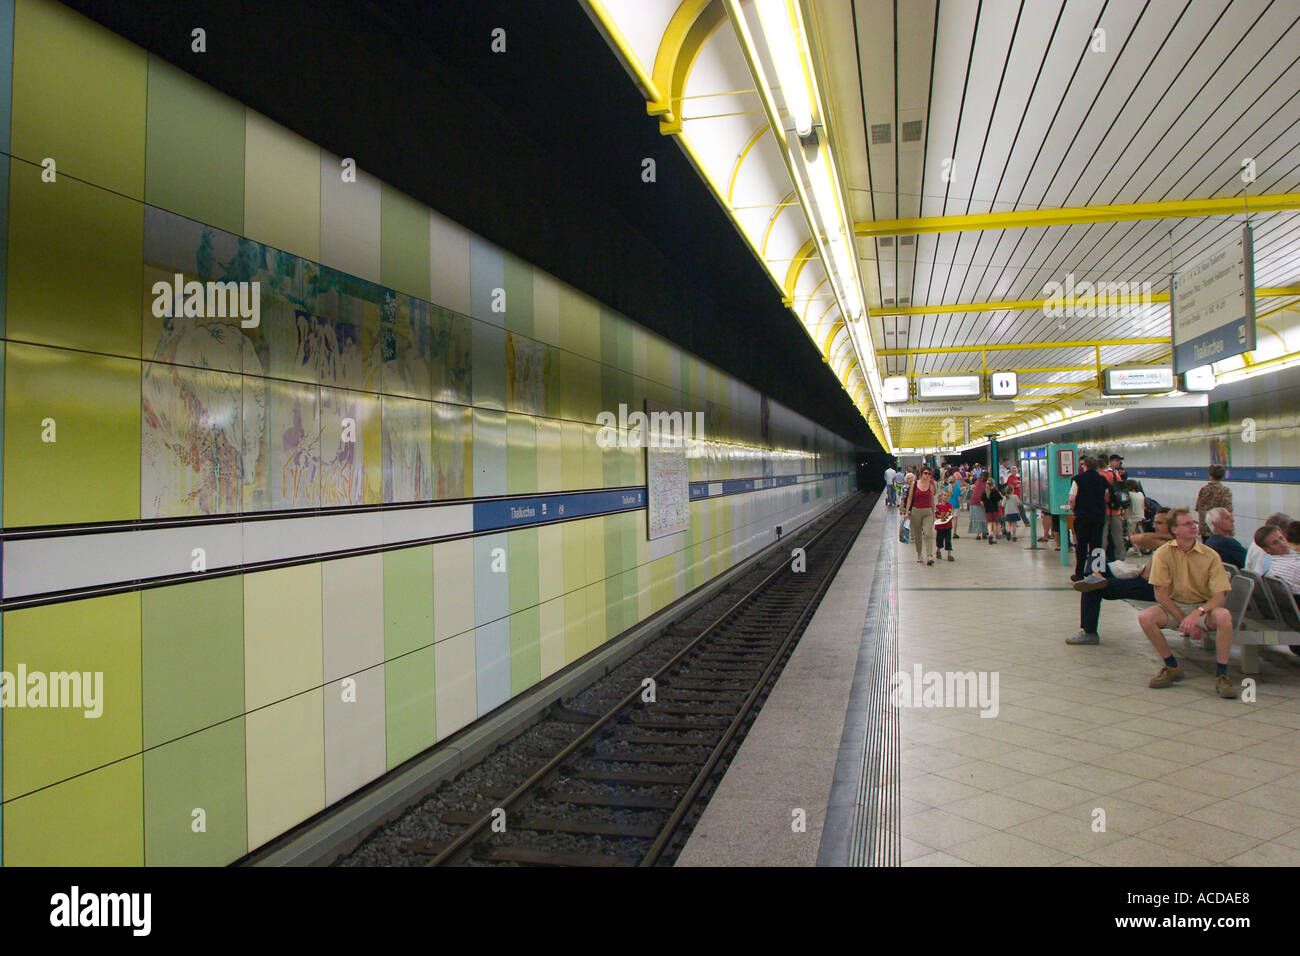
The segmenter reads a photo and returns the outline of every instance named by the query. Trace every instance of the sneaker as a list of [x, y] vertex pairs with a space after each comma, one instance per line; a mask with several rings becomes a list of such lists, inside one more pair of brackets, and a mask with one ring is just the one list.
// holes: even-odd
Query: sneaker
[[951, 562], [955, 560], [953, 556], [952, 552], [947, 552], [947, 560]]
[[932, 558], [928, 558], [926, 562], [927, 566], [933, 565], [935, 560], [931, 557]]
[[1215, 680], [1215, 685], [1216, 691], [1221, 698], [1230, 699], [1237, 699], [1237, 689], [1230, 679], [1225, 675], [1216, 675]]
[[1075, 581], [1072, 586], [1077, 591], [1082, 592], [1086, 592], [1104, 589], [1109, 582], [1109, 579], [1099, 573], [1094, 573], [1081, 580]]
[[1099, 635], [1095, 633], [1089, 633], [1081, 630], [1072, 636], [1065, 639], [1065, 643], [1072, 645], [1096, 645], [1100, 643]]
[[1151, 679], [1149, 683], [1149, 687], [1154, 688], [1164, 688], [1182, 680], [1185, 675], [1181, 666], [1171, 668], [1163, 664], [1161, 669], [1157, 676]]

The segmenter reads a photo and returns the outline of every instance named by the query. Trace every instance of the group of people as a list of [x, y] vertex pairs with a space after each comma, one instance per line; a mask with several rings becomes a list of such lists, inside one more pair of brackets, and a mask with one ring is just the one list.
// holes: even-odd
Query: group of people
[[936, 470], [922, 464], [903, 471], [890, 467], [885, 471], [887, 507], [899, 507], [915, 547], [917, 563], [933, 565], [937, 555], [954, 561], [952, 541], [960, 538], [956, 525], [960, 510], [968, 509], [970, 517], [967, 533], [992, 545], [1000, 538], [1018, 542], [1018, 527], [1022, 519], [1021, 480], [1017, 469], [1003, 461], [996, 478], [980, 464], [946, 465]]
[[[1144, 492], [1141, 483], [1128, 477], [1119, 454], [1104, 458], [1085, 456], [1071, 485], [1067, 514], [1046, 525], [1044, 540], [1073, 529], [1076, 551], [1073, 585], [1080, 593], [1080, 631], [1065, 640], [1070, 645], [1099, 645], [1098, 625], [1103, 601], [1128, 599], [1153, 602], [1137, 616], [1140, 628], [1163, 661], [1159, 673], [1149, 681], [1150, 688], [1165, 688], [1184, 679], [1185, 673], [1162, 633], [1165, 628], [1201, 639], [1214, 632], [1216, 649], [1215, 685], [1218, 696], [1234, 699], [1238, 691], [1227, 673], [1234, 626], [1226, 601], [1231, 591], [1230, 570], [1243, 569], [1284, 582], [1294, 594], [1300, 595], [1300, 522], [1281, 512], [1269, 516], [1246, 545], [1236, 539], [1231, 492], [1223, 483], [1224, 467], [1213, 464], [1193, 507], [1165, 508]], [[968, 533], [993, 545], [999, 536], [1015, 541], [1022, 510], [1018, 470], [1003, 461], [995, 474], [980, 465], [914, 466], [906, 470], [886, 469], [887, 505], [898, 507], [915, 547], [917, 562], [932, 566], [937, 552], [951, 561], [957, 514], [965, 507], [970, 513]], [[1142, 561], [1140, 570], [1125, 560], [1134, 551]]]
[[1216, 647], [1215, 686], [1220, 697], [1235, 698], [1238, 691], [1226, 672], [1233, 636], [1232, 616], [1226, 606], [1231, 587], [1229, 569], [1245, 569], [1282, 580], [1293, 593], [1300, 594], [1300, 523], [1281, 513], [1271, 514], [1246, 547], [1236, 537], [1230, 490], [1222, 484], [1223, 467], [1210, 466], [1210, 482], [1200, 490], [1195, 507], [1157, 508], [1149, 532], [1139, 525], [1128, 533], [1128, 542], [1144, 559], [1137, 575], [1120, 576], [1112, 544], [1124, 531], [1112, 523], [1113, 483], [1098, 472], [1097, 459], [1085, 458], [1071, 488], [1070, 500], [1078, 555], [1073, 581], [1080, 593], [1080, 631], [1065, 640], [1070, 645], [1099, 645], [1098, 625], [1102, 601], [1127, 599], [1154, 602], [1138, 614], [1139, 626], [1163, 662], [1159, 672], [1148, 682], [1151, 688], [1165, 688], [1184, 679], [1185, 674], [1162, 633], [1167, 628], [1193, 638], [1205, 638], [1213, 630]]

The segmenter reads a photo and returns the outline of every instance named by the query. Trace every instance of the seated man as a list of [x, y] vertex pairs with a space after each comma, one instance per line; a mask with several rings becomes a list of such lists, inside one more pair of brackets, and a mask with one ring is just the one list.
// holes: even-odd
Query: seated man
[[[1129, 599], [1155, 601], [1155, 595], [1148, 580], [1150, 565], [1149, 561], [1136, 578], [1115, 578], [1107, 574], [1092, 574], [1072, 586], [1082, 592], [1080, 607], [1080, 631], [1065, 640], [1070, 645], [1095, 645], [1101, 643], [1097, 632], [1102, 601]], [[1145, 550], [1153, 550], [1174, 539], [1166, 527], [1167, 512], [1161, 510], [1153, 519], [1155, 531], [1147, 533], [1135, 533], [1130, 538], [1135, 547]]]
[[1210, 509], [1206, 516], [1206, 522], [1211, 532], [1205, 541], [1206, 546], [1217, 552], [1222, 560], [1240, 569], [1245, 567], [1247, 549], [1233, 537], [1235, 526], [1233, 515], [1229, 509], [1222, 507]]
[[1255, 541], [1271, 559], [1265, 576], [1284, 581], [1293, 593], [1300, 594], [1300, 555], [1292, 550], [1283, 532], [1274, 526], [1265, 525], [1256, 530]]
[[1238, 692], [1226, 673], [1233, 633], [1231, 616], [1225, 605], [1231, 584], [1218, 554], [1199, 542], [1199, 520], [1186, 508], [1174, 508], [1169, 517], [1175, 540], [1160, 547], [1153, 555], [1149, 579], [1158, 604], [1142, 611], [1137, 618], [1144, 633], [1164, 662], [1160, 672], [1148, 683], [1151, 688], [1164, 688], [1182, 680], [1185, 675], [1162, 634], [1162, 627], [1174, 628], [1191, 637], [1203, 637], [1208, 628], [1216, 631], [1216, 691], [1221, 698], [1235, 698]]
[[[1271, 561], [1271, 556], [1253, 540], [1247, 551], [1245, 569], [1263, 575], [1267, 574]], [[1264, 527], [1275, 527], [1284, 532], [1291, 520], [1288, 515], [1278, 512], [1267, 517], [1264, 522]], [[1256, 529], [1256, 537], [1260, 530]]]

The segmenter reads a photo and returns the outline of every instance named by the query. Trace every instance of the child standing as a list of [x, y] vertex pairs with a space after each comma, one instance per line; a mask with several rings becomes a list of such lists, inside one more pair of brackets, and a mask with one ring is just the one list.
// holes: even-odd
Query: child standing
[[937, 538], [936, 553], [946, 552], [948, 561], [954, 561], [952, 549], [953, 530], [956, 516], [953, 507], [950, 502], [945, 500], [940, 502], [936, 507], [935, 514], [935, 529]]
[[1011, 486], [1003, 501], [1006, 525], [1010, 533], [1010, 539], [1013, 543], [1018, 540], [1017, 535], [1018, 525], [1021, 518], [1021, 500], [1015, 488]]
[[998, 533], [995, 529], [1000, 526], [1001, 512], [1001, 505], [1003, 497], [996, 484], [990, 479], [987, 483], [982, 497], [988, 530], [987, 538], [990, 545], [995, 544]]

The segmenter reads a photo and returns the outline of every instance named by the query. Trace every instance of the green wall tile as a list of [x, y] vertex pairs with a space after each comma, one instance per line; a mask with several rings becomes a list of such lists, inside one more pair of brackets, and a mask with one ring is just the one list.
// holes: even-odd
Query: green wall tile
[[539, 600], [539, 543], [538, 528], [514, 530], [508, 533], [509, 609], [511, 613], [536, 605]]
[[539, 609], [534, 606], [513, 614], [509, 619], [511, 661], [510, 665], [511, 695], [517, 695], [540, 681], [540, 622]]
[[144, 747], [153, 747], [243, 713], [244, 654], [242, 577], [237, 575], [141, 591]]
[[54, 183], [41, 183], [39, 167], [15, 160], [11, 163], [7, 278], [6, 335], [14, 339], [133, 357], [140, 357], [142, 304], [143, 204], [64, 176]]
[[407, 195], [383, 183], [381, 189], [380, 234], [381, 238], [380, 261], [382, 284], [403, 293], [427, 300], [430, 294], [430, 210]]
[[507, 310], [505, 316], [505, 327], [509, 331], [531, 337], [534, 335], [533, 294], [533, 269], [531, 265], [507, 253], [504, 257], [504, 284], [507, 300]]
[[247, 110], [245, 133], [245, 186], [244, 229], [246, 237], [281, 250], [316, 262], [320, 257], [320, 148], [252, 110]]
[[537, 492], [537, 429], [533, 416], [507, 413], [507, 494], [529, 494]]
[[[139, 518], [140, 504], [140, 362], [8, 342], [6, 348], [4, 525], [8, 527]], [[55, 442], [41, 441], [46, 417], [55, 419]], [[84, 400], [87, 395], [95, 396], [93, 404]]]
[[389, 770], [432, 745], [436, 740], [436, 692], [435, 647], [431, 645], [387, 661], [385, 666], [386, 744], [386, 764]]
[[18, 0], [15, 10], [13, 82], [12, 153], [39, 164], [46, 156], [55, 159], [59, 175], [85, 180], [140, 201], [144, 194], [147, 62], [145, 51], [62, 5], [44, 0]]
[[98, 718], [86, 718], [85, 696], [80, 707], [51, 707], [25, 707], [4, 708], [3, 787], [6, 801], [139, 752], [141, 748], [141, 645], [140, 596], [137, 592], [75, 601], [7, 612], [4, 622], [3, 670], [14, 675], [23, 664], [28, 674], [57, 672], [102, 673]]
[[144, 864], [142, 758], [137, 755], [13, 801], [4, 806], [4, 866], [104, 866], [137, 867]]
[[433, 545], [387, 551], [383, 555], [383, 571], [385, 659], [390, 660], [433, 643], [433, 620], [434, 598], [433, 575]]
[[225, 722], [144, 753], [144, 806], [145, 864], [151, 866], [218, 866], [231, 862], [247, 853], [247, 823], [244, 718]]
[[236, 234], [243, 232], [244, 196], [245, 115], [243, 106], [164, 61], [151, 55], [148, 60], [148, 100], [145, 198], [148, 203]]

